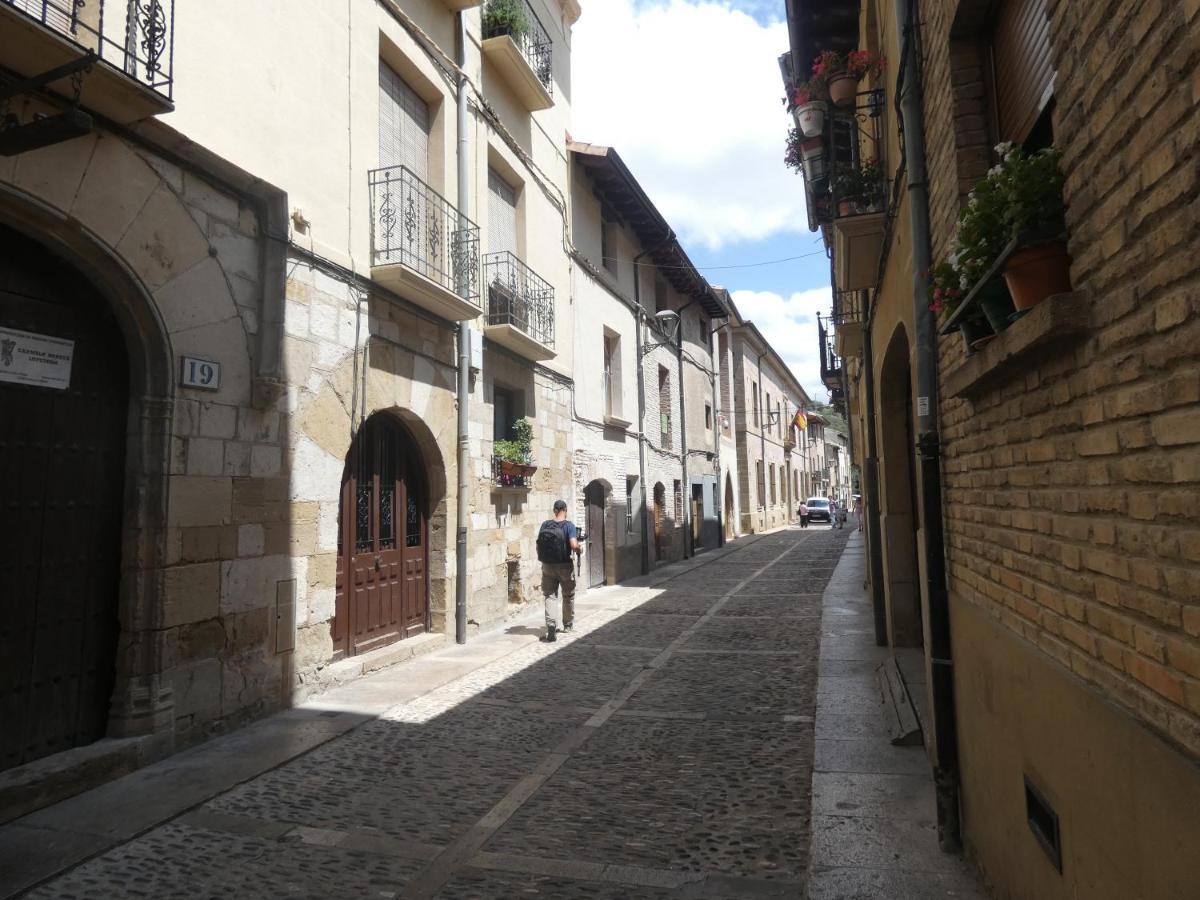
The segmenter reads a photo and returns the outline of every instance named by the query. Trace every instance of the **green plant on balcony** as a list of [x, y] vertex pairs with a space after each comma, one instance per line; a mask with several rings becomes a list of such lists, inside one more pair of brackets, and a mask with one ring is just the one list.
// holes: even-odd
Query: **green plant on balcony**
[[530, 26], [525, 10], [523, 0], [489, 0], [482, 16], [483, 36], [487, 38], [503, 35], [510, 35], [514, 40], [518, 40], [529, 32]]
[[886, 196], [886, 184], [883, 171], [877, 160], [865, 160], [857, 166], [844, 169], [835, 178], [833, 188], [839, 207], [839, 215], [847, 215], [880, 211]]
[[515, 420], [512, 426], [512, 438], [494, 441], [493, 454], [500, 461], [502, 470], [507, 475], [519, 475], [523, 476], [531, 474], [537, 469], [532, 463], [532, 447], [533, 433], [532, 424], [523, 417]]

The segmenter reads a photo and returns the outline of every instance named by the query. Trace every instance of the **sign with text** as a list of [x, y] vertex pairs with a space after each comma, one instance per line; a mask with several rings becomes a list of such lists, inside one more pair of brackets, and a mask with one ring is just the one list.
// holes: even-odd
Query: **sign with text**
[[63, 390], [69, 389], [74, 347], [74, 341], [12, 329], [0, 328], [0, 381]]
[[220, 365], [214, 362], [185, 356], [181, 358], [182, 369], [181, 376], [181, 383], [183, 387], [214, 391], [219, 389], [220, 377]]

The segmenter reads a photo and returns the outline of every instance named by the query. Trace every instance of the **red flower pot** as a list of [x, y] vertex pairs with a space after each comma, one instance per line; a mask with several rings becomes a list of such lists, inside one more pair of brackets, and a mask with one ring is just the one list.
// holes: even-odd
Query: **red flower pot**
[[1015, 307], [1019, 311], [1031, 308], [1050, 296], [1071, 291], [1070, 259], [1065, 242], [1056, 241], [1019, 249], [1009, 257], [1005, 267], [1004, 276]]
[[854, 105], [857, 92], [858, 79], [848, 74], [840, 74], [831, 78], [828, 83], [828, 89], [831, 101], [838, 107], [846, 107]]

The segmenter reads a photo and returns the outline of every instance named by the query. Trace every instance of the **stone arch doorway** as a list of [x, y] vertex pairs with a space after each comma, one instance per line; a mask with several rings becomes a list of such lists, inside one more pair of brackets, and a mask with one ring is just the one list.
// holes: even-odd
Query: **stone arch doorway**
[[92, 742], [108, 735], [110, 711], [117, 680], [117, 650], [122, 616], [121, 581], [128, 423], [131, 419], [130, 359], [121, 322], [102, 291], [82, 271], [27, 234], [0, 224], [0, 424], [0, 580], [0, 597], [5, 599], [0, 627], [0, 722], [0, 771]]
[[334, 659], [365, 652], [430, 629], [429, 568], [431, 494], [426, 467], [414, 436], [397, 418], [387, 413], [375, 413], [362, 424], [348, 452], [342, 480], [339, 516], [335, 611], [332, 627]]
[[912, 380], [909, 343], [904, 327], [900, 326], [893, 335], [885, 354], [880, 375], [880, 450], [882, 461], [882, 517], [885, 595], [887, 604], [889, 639], [892, 646], [920, 646], [923, 642], [921, 599], [918, 581], [915, 455], [913, 423]]
[[606, 517], [608, 489], [601, 480], [592, 480], [584, 490], [587, 569], [587, 587], [603, 586], [606, 581], [607, 534]]
[[726, 540], [732, 540], [736, 537], [734, 507], [734, 490], [731, 475], [727, 472], [725, 487], [724, 505], [723, 509], [724, 515], [724, 528]]

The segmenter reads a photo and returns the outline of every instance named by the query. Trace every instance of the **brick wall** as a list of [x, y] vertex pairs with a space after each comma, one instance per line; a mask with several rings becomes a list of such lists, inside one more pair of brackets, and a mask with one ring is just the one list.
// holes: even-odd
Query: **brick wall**
[[[1055, 136], [1063, 151], [1073, 283], [1091, 304], [1091, 329], [1083, 341], [1062, 349], [971, 402], [943, 397], [941, 407], [951, 591], [956, 601], [972, 602], [1193, 755], [1200, 754], [1200, 378], [1200, 260], [1194, 250], [1200, 227], [1195, 150], [1200, 129], [1200, 0], [1127, 2], [1048, 0], [1056, 81]], [[987, 146], [976, 130], [976, 59], [948, 37], [956, 2], [931, 5], [924, 34], [935, 254], [946, 245], [964, 186], [979, 169], [978, 148]], [[962, 360], [958, 335], [939, 340], [942, 377]]]

